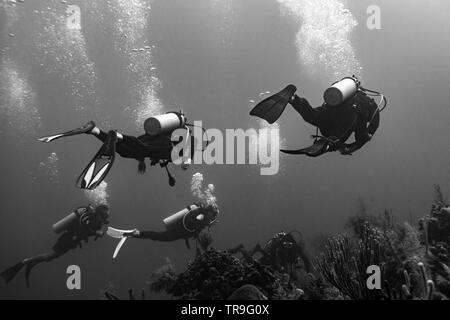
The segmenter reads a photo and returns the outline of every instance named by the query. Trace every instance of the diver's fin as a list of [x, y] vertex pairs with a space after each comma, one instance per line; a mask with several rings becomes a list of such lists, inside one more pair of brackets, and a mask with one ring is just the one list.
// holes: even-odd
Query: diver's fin
[[36, 264], [34, 263], [30, 263], [26, 264], [25, 276], [25, 280], [27, 288], [30, 288], [30, 279], [31, 271]]
[[115, 153], [117, 138], [117, 133], [114, 131], [110, 131], [107, 136], [106, 140], [100, 149], [95, 156], [84, 170], [77, 180], [77, 187], [83, 189], [93, 190], [104, 180], [112, 166], [115, 158]]
[[92, 131], [95, 127], [96, 126], [95, 122], [91, 121], [85, 125], [81, 127], [67, 132], [39, 138], [38, 141], [42, 142], [47, 143], [51, 142], [60, 138], [76, 135], [88, 133]]
[[311, 146], [306, 148], [305, 148], [297, 150], [279, 150], [282, 152], [286, 154], [295, 155], [305, 155], [309, 156], [314, 157], [320, 156], [328, 151], [328, 142], [325, 140], [320, 140], [316, 142]]
[[126, 234], [132, 234], [137, 229], [129, 230], [125, 230], [117, 229], [110, 227], [107, 228], [106, 234], [111, 237], [116, 239], [120, 239], [119, 243], [117, 245], [113, 254], [113, 259], [115, 259], [128, 237]]
[[295, 93], [297, 89], [294, 85], [288, 85], [288, 86], [276, 94], [270, 97], [265, 99], [259, 103], [251, 110], [250, 115], [259, 117], [265, 120], [271, 124], [278, 120], [281, 115], [285, 109], [290, 100]]
[[123, 237], [119, 242], [117, 245], [113, 254], [113, 259], [115, 259], [120, 251], [122, 247], [128, 238], [127, 237]]
[[0, 275], [5, 281], [7, 283], [11, 282], [13, 279], [21, 270], [25, 265], [23, 262], [20, 262], [15, 265], [2, 272]]
[[111, 237], [116, 239], [120, 239], [124, 238], [124, 234], [130, 234], [137, 230], [136, 229], [128, 230], [123, 230], [110, 227], [107, 228], [106, 234]]

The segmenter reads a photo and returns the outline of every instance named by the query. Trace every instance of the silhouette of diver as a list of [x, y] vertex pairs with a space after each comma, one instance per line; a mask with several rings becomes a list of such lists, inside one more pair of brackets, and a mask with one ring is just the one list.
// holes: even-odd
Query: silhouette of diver
[[45, 262], [49, 262], [65, 254], [69, 251], [81, 246], [82, 241], [87, 243], [90, 237], [94, 237], [94, 241], [103, 236], [104, 234], [103, 230], [105, 226], [109, 224], [108, 219], [110, 215], [109, 206], [102, 204], [95, 208], [90, 205], [86, 207], [81, 207], [52, 226], [56, 233], [62, 233], [53, 247], [52, 252], [38, 255], [34, 257], [25, 259], [4, 271], [0, 275], [7, 283], [11, 282], [20, 271], [25, 267], [25, 278], [27, 287], [30, 287], [30, 275], [33, 268], [40, 263]]
[[[228, 250], [232, 254], [241, 253], [245, 260], [249, 261], [253, 261], [255, 255], [259, 253], [262, 256], [257, 260], [263, 264], [271, 267], [275, 270], [282, 270], [291, 273], [298, 267], [299, 259], [302, 261], [306, 272], [313, 272], [313, 267], [305, 248], [301, 233], [297, 231], [292, 231], [288, 233], [280, 232], [274, 235], [273, 238], [268, 241], [264, 247], [258, 244], [252, 249], [248, 251], [244, 249], [244, 245], [241, 244], [234, 248]], [[297, 241], [294, 236], [296, 232], [301, 238]]]
[[156, 231], [140, 231], [136, 229], [132, 232], [123, 234], [124, 237], [143, 239], [147, 239], [164, 242], [170, 242], [178, 240], [185, 240], [187, 248], [190, 249], [189, 239], [197, 239], [201, 231], [212, 226], [213, 224], [217, 222], [217, 217], [219, 213], [219, 208], [215, 205], [205, 205], [204, 203], [191, 205], [169, 217], [164, 220], [166, 226], [166, 230], [158, 232]]
[[[285, 153], [296, 155], [302, 154], [312, 157], [317, 157], [327, 152], [339, 151], [342, 155], [350, 155], [361, 148], [369, 141], [378, 129], [380, 121], [380, 114], [387, 104], [386, 98], [380, 93], [363, 88], [355, 77], [348, 77], [336, 83], [326, 90], [324, 97], [326, 101], [321, 107], [313, 108], [306, 99], [300, 97], [295, 94], [297, 88], [293, 85], [289, 85], [278, 93], [262, 101], [251, 110], [250, 115], [257, 116], [271, 123], [277, 121], [289, 103], [300, 114], [305, 121], [316, 127], [321, 134], [314, 135], [315, 141], [311, 147], [298, 150], [280, 150]], [[355, 142], [348, 144], [347, 141], [354, 132]], [[376, 96], [382, 98], [379, 105], [372, 99]]]
[[[179, 128], [187, 128], [186, 119], [182, 113], [174, 112], [170, 112], [164, 115], [150, 118], [146, 120], [162, 117], [161, 122], [157, 120], [153, 121], [152, 126], [155, 127], [155, 121], [159, 126], [159, 132], [147, 133], [137, 137], [128, 135], [124, 135], [116, 131], [105, 132], [96, 126], [95, 122], [91, 121], [79, 128], [66, 132], [45, 137], [38, 139], [39, 141], [47, 143], [51, 142], [60, 138], [83, 134], [89, 134], [94, 136], [102, 142], [102, 146], [93, 159], [81, 174], [77, 181], [77, 187], [91, 190], [96, 188], [105, 178], [112, 166], [117, 152], [122, 158], [134, 159], [138, 161], [138, 172], [143, 175], [146, 170], [145, 158], [149, 158], [151, 166], [155, 166], [157, 164], [166, 169], [169, 179], [169, 186], [175, 186], [175, 180], [168, 170], [168, 165], [172, 160], [172, 149], [183, 140], [188, 143], [189, 129], [185, 138], [172, 142], [171, 137], [173, 131]], [[191, 143], [191, 157], [185, 157], [182, 153], [178, 155], [184, 160], [181, 166], [186, 171], [195, 150], [195, 143], [194, 139], [190, 139]], [[170, 121], [166, 125], [164, 121]]]

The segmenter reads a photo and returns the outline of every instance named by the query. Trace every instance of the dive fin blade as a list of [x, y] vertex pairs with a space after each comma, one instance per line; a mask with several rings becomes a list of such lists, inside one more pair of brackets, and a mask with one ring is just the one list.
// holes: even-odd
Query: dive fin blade
[[25, 263], [21, 262], [7, 269], [0, 274], [0, 275], [5, 281], [7, 283], [11, 282], [15, 276], [19, 273], [24, 266], [24, 264]]
[[127, 237], [123, 237], [119, 242], [115, 249], [113, 256], [113, 259], [115, 259], [120, 251], [122, 247], [128, 238]]
[[292, 150], [285, 150], [281, 149], [280, 151], [283, 153], [291, 155], [296, 155], [307, 154], [307, 150], [306, 152], [305, 149]]
[[95, 128], [95, 124], [92, 120], [85, 125], [79, 128], [66, 132], [52, 135], [44, 137], [37, 139], [38, 141], [46, 143], [49, 143], [55, 140], [65, 137], [88, 133], [92, 131], [93, 128]]
[[114, 162], [115, 158], [115, 147], [117, 140], [117, 136], [115, 132], [111, 131], [108, 136], [105, 142], [97, 153], [79, 177], [76, 184], [78, 188], [90, 190], [94, 190], [105, 179], [111, 168]]
[[49, 143], [60, 138], [65, 137], [65, 135], [63, 134], [57, 134], [57, 135], [42, 137], [43, 138], [38, 138], [37, 140], [44, 143]]
[[270, 125], [277, 121], [284, 111], [286, 107], [290, 100], [297, 90], [295, 86], [289, 84], [288, 86], [276, 94], [269, 97], [265, 99], [259, 103], [250, 111], [250, 115], [255, 116], [266, 120]]
[[26, 265], [25, 276], [25, 281], [27, 288], [30, 288], [30, 279], [32, 268], [35, 266], [32, 264], [28, 264]]
[[112, 238], [118, 239], [122, 239], [124, 234], [131, 233], [132, 233], [137, 229], [127, 230], [123, 230], [110, 227], [107, 228], [106, 234]]
[[293, 155], [307, 155], [313, 157], [315, 157], [323, 154], [327, 152], [328, 150], [328, 142], [325, 140], [315, 142], [312, 146], [306, 148], [295, 150], [289, 150], [281, 149], [280, 151], [286, 154]]

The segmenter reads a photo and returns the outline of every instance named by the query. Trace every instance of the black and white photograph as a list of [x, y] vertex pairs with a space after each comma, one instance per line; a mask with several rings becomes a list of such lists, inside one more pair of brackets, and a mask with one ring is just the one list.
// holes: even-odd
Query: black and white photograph
[[281, 310], [279, 302], [294, 312], [310, 301], [450, 300], [450, 0], [0, 0], [0, 300], [132, 300], [161, 301], [168, 318], [275, 317]]

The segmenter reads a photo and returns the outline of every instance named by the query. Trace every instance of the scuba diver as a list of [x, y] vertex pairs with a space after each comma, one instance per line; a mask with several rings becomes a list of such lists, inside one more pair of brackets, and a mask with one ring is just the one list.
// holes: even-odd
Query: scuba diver
[[27, 287], [31, 287], [29, 280], [32, 269], [38, 264], [44, 262], [49, 262], [65, 254], [69, 251], [82, 246], [82, 241], [87, 243], [90, 237], [94, 237], [94, 241], [104, 235], [104, 229], [109, 223], [108, 219], [110, 215], [109, 207], [102, 203], [95, 208], [90, 205], [79, 208], [53, 225], [52, 228], [57, 234], [61, 234], [56, 243], [53, 247], [51, 252], [24, 259], [24, 260], [2, 272], [0, 275], [8, 284], [25, 266], [25, 278]]
[[[325, 91], [323, 106], [312, 108], [307, 100], [296, 95], [297, 88], [293, 85], [289, 85], [278, 93], [262, 101], [251, 110], [250, 115], [259, 117], [267, 121], [271, 124], [278, 120], [289, 103], [301, 115], [304, 120], [317, 128], [317, 134], [312, 136], [315, 140], [312, 146], [298, 150], [280, 150], [284, 153], [294, 155], [304, 155], [312, 157], [317, 157], [328, 152], [338, 151], [344, 155], [350, 155], [361, 148], [372, 139], [379, 126], [381, 113], [387, 105], [387, 100], [381, 93], [363, 88], [360, 81], [353, 75], [335, 83]], [[354, 143], [346, 143], [353, 133], [355, 138]], [[378, 105], [372, 97], [381, 97]]]
[[[48, 143], [63, 137], [67, 137], [82, 134], [89, 134], [94, 136], [104, 143], [92, 160], [84, 170], [77, 180], [77, 187], [84, 189], [92, 190], [96, 188], [105, 178], [112, 166], [114, 161], [116, 152], [123, 158], [135, 159], [139, 162], [138, 167], [138, 172], [143, 175], [146, 170], [145, 158], [149, 158], [151, 166], [158, 164], [163, 168], [165, 168], [168, 175], [170, 186], [174, 186], [176, 181], [170, 173], [168, 169], [168, 164], [172, 161], [171, 154], [174, 147], [182, 141], [187, 144], [190, 137], [190, 131], [188, 127], [193, 125], [187, 123], [187, 119], [182, 112], [168, 112], [168, 113], [148, 118], [144, 123], [145, 134], [138, 137], [124, 135], [116, 131], [111, 130], [107, 133], [103, 131], [92, 121], [77, 129], [62, 133], [40, 138], [37, 140], [46, 143]], [[174, 131], [181, 128], [186, 129], [186, 137], [180, 139], [180, 141], [172, 141], [171, 136]], [[183, 161], [181, 167], [186, 171], [191, 162], [191, 158], [185, 157], [181, 152], [180, 156]], [[195, 151], [195, 145], [194, 138], [191, 138], [191, 157]]]
[[198, 240], [199, 235], [205, 228], [209, 228], [216, 223], [219, 212], [217, 205], [206, 205], [202, 203], [200, 204], [193, 204], [163, 220], [166, 230], [158, 232], [156, 231], [139, 231], [138, 229], [130, 230], [120, 230], [109, 227], [106, 234], [113, 238], [121, 239], [115, 250], [113, 257], [114, 259], [116, 257], [121, 247], [128, 238], [147, 239], [164, 242], [170, 242], [178, 240], [185, 240], [187, 248], [190, 249], [189, 239], [193, 239]]
[[[248, 261], [253, 261], [256, 254], [259, 253], [261, 256], [258, 261], [263, 264], [271, 267], [275, 270], [287, 271], [291, 274], [299, 265], [300, 259], [303, 263], [304, 268], [307, 273], [313, 272], [313, 267], [305, 248], [301, 233], [298, 231], [292, 231], [288, 233], [280, 232], [274, 235], [273, 238], [268, 241], [264, 247], [258, 244], [250, 251], [245, 250], [242, 244], [227, 251], [233, 254], [241, 253], [244, 259]], [[294, 234], [298, 234], [300, 238], [299, 241], [295, 239]]]

